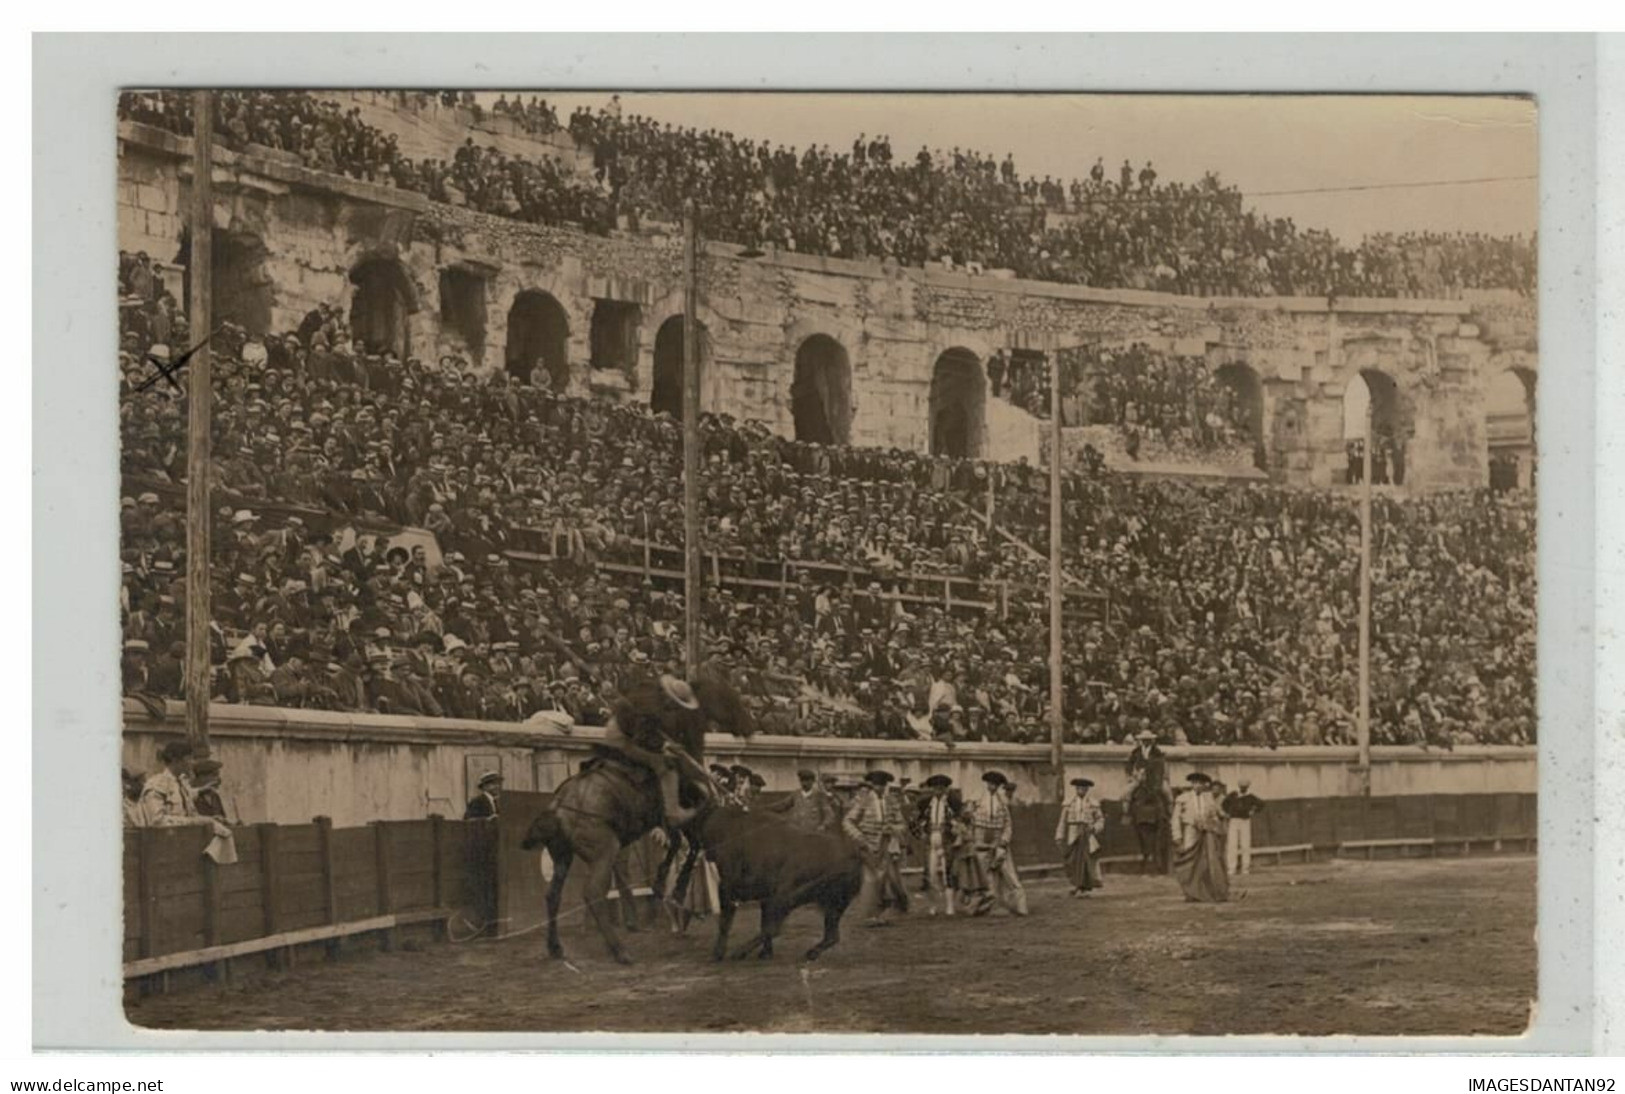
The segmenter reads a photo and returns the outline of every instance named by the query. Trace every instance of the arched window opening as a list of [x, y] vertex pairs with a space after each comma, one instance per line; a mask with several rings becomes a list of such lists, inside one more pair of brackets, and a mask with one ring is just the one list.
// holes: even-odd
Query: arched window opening
[[1535, 406], [1535, 378], [1532, 372], [1522, 369], [1506, 369], [1491, 380], [1486, 401], [1486, 429], [1490, 459], [1490, 487], [1499, 492], [1532, 487], [1534, 482], [1535, 439], [1534, 432]]
[[410, 353], [408, 316], [415, 307], [408, 277], [400, 262], [390, 259], [370, 259], [352, 269], [350, 277], [355, 286], [352, 296], [350, 326], [353, 337], [360, 339], [370, 353], [394, 352], [403, 361]]
[[820, 444], [845, 445], [850, 443], [851, 417], [851, 372], [848, 354], [838, 341], [826, 335], [814, 335], [803, 342], [797, 352], [791, 394], [792, 412], [796, 439]]
[[929, 446], [931, 454], [963, 458], [978, 458], [984, 448], [986, 381], [979, 361], [974, 353], [962, 348], [953, 348], [940, 355], [934, 368], [930, 394], [930, 433]]
[[213, 324], [232, 322], [243, 328], [251, 339], [262, 337], [271, 330], [273, 297], [272, 280], [266, 268], [267, 247], [258, 235], [216, 230], [211, 237], [211, 306]]
[[[667, 319], [657, 331], [650, 405], [655, 413], [668, 413], [679, 420], [683, 414], [684, 364], [684, 339], [685, 321], [682, 316], [674, 316]], [[699, 325], [699, 363], [703, 383], [703, 371], [708, 358], [708, 341], [706, 329], [703, 323]]]
[[451, 333], [462, 342], [471, 361], [478, 363], [483, 355], [486, 330], [486, 278], [469, 270], [453, 267], [442, 271], [440, 278], [440, 310], [443, 332]]
[[544, 292], [528, 290], [518, 294], [509, 312], [505, 358], [507, 371], [526, 383], [534, 382], [537, 368], [542, 368], [552, 391], [563, 391], [568, 387], [570, 376], [568, 353], [569, 326], [567, 313], [555, 298]]
[[590, 331], [590, 365], [593, 371], [618, 371], [630, 377], [635, 375], [641, 322], [641, 309], [637, 304], [616, 300], [600, 299], [595, 302]]
[[1252, 452], [1254, 465], [1260, 469], [1267, 469], [1263, 427], [1264, 405], [1262, 381], [1254, 368], [1242, 363], [1232, 363], [1220, 367], [1214, 374], [1217, 405], [1206, 408], [1203, 416], [1196, 424], [1199, 431], [1205, 434], [1210, 444], [1236, 439], [1243, 441]]
[[1346, 483], [1363, 482], [1364, 446], [1371, 442], [1371, 469], [1373, 485], [1403, 485], [1405, 476], [1405, 436], [1401, 421], [1398, 389], [1393, 379], [1379, 370], [1365, 369], [1349, 383], [1344, 396], [1344, 436], [1347, 461]]

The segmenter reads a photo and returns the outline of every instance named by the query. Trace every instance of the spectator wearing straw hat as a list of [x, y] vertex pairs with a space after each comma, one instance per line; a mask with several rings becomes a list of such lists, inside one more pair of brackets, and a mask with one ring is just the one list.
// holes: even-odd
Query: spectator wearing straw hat
[[464, 820], [485, 819], [493, 819], [497, 817], [499, 809], [499, 799], [503, 783], [503, 775], [494, 771], [489, 771], [481, 775], [477, 785], [478, 793], [468, 801], [464, 816]]

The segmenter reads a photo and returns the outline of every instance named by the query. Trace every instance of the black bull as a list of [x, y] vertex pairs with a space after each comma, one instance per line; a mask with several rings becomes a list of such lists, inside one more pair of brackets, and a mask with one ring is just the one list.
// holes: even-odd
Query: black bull
[[862, 860], [856, 848], [844, 836], [801, 830], [775, 815], [728, 806], [703, 810], [690, 828], [718, 869], [721, 910], [713, 955], [718, 961], [724, 956], [733, 918], [740, 902], [760, 901], [761, 918], [759, 933], [732, 954], [741, 959], [756, 950], [763, 959], [773, 956], [773, 940], [794, 908], [815, 903], [823, 913], [823, 936], [804, 956], [811, 962], [839, 941], [839, 921], [862, 888]]

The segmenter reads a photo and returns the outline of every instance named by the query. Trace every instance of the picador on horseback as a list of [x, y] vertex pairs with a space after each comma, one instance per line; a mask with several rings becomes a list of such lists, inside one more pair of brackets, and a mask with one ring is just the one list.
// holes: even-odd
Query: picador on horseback
[[711, 727], [741, 736], [751, 735], [753, 723], [736, 688], [718, 674], [706, 673], [692, 684], [668, 675], [629, 688], [616, 703], [604, 740], [594, 747], [595, 757], [556, 789], [551, 805], [531, 826], [523, 845], [528, 849], [545, 846], [555, 863], [554, 875], [547, 894], [549, 954], [562, 957], [556, 920], [565, 882], [577, 857], [588, 870], [584, 893], [589, 913], [615, 960], [629, 962], [608, 914], [605, 900], [620, 849], [656, 829], [675, 830], [687, 823], [705, 800], [705, 790], [685, 777], [673, 758], [683, 753], [697, 764], [703, 761], [706, 728]]

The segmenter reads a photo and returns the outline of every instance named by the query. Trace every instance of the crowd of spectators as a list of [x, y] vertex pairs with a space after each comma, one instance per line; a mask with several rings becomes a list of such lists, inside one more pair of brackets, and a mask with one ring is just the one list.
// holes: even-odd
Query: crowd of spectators
[[[1203, 463], [1228, 453], [1249, 458], [1262, 467], [1261, 441], [1243, 382], [1210, 369], [1204, 358], [1165, 354], [1141, 342], [1123, 346], [1091, 346], [1068, 350], [1058, 355], [1058, 397], [1064, 426], [1109, 426], [1120, 435], [1125, 455], [1132, 460], [1140, 460], [1142, 445], [1171, 461]], [[1051, 416], [1051, 364], [1043, 354], [1000, 351], [989, 357], [986, 367], [990, 393], [1045, 421]]]
[[[1017, 276], [1093, 286], [1150, 289], [1197, 295], [1453, 296], [1467, 289], [1501, 288], [1534, 293], [1536, 241], [1472, 233], [1382, 233], [1345, 247], [1329, 234], [1246, 208], [1243, 193], [1210, 172], [1196, 183], [1160, 182], [1151, 162], [1136, 171], [1126, 159], [1112, 179], [1100, 158], [1086, 179], [1066, 181], [1020, 175], [1013, 160], [959, 148], [894, 154], [889, 136], [860, 134], [848, 150], [816, 145], [800, 150], [715, 129], [686, 128], [622, 110], [618, 98], [599, 110], [575, 109], [565, 127], [593, 164], [589, 173], [545, 154], [519, 158], [468, 142], [448, 162], [404, 157], [395, 137], [362, 120], [360, 109], [294, 91], [225, 91], [218, 94], [217, 131], [232, 148], [253, 144], [293, 153], [314, 169], [420, 192], [434, 199], [531, 222], [579, 225], [596, 233], [641, 220], [678, 221], [689, 198], [702, 199], [705, 230], [713, 239], [835, 257], [886, 259], [915, 267], [937, 261], [972, 270], [1010, 270]], [[185, 133], [191, 131], [190, 97], [176, 92], [129, 92], [120, 97], [120, 116]], [[543, 135], [558, 125], [557, 113], [542, 102], [502, 97], [496, 111]], [[484, 113], [470, 95], [447, 92], [453, 102]]]
[[[340, 312], [323, 308], [292, 333], [255, 342], [229, 326], [216, 341], [214, 596], [216, 695], [228, 701], [502, 719], [595, 722], [629, 676], [680, 666], [683, 618], [682, 584], [641, 570], [647, 544], [681, 544], [681, 433], [673, 420], [638, 407], [560, 397], [538, 386], [372, 353], [353, 341]], [[704, 544], [719, 558], [702, 610], [705, 655], [741, 678], [769, 732], [908, 738], [1042, 740], [1048, 695], [1044, 561], [1029, 545], [1047, 542], [1047, 479], [1034, 468], [793, 442], [719, 416], [705, 420]], [[1179, 742], [1345, 742], [1353, 732], [1357, 525], [1347, 497], [1275, 488], [1148, 481], [1103, 473], [1097, 464], [1063, 482], [1069, 571], [1111, 596], [1111, 618], [1071, 621], [1062, 683], [1073, 739], [1117, 741], [1147, 725]], [[1416, 500], [1378, 499], [1373, 643], [1374, 737], [1380, 743], [1518, 742], [1533, 738], [1533, 510], [1526, 495], [1478, 491]], [[170, 316], [139, 255], [123, 265], [122, 504], [126, 688], [149, 698], [180, 695], [184, 602], [184, 402], [167, 385], [142, 383], [172, 349], [154, 339]], [[954, 591], [986, 608], [945, 603]]]

